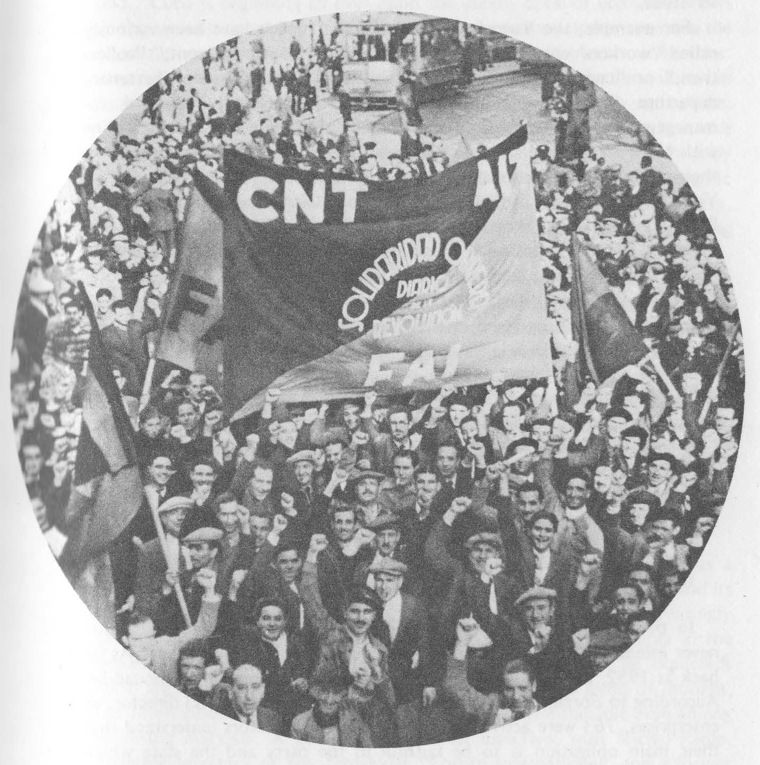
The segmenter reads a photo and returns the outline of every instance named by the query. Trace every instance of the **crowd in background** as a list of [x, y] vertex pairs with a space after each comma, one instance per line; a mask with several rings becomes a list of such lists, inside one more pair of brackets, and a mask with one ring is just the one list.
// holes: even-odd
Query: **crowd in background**
[[[221, 179], [221, 151], [228, 147], [276, 163], [389, 181], [443, 172], [449, 161], [438, 140], [411, 124], [402, 135], [400, 154], [378, 160], [372, 141], [361, 142], [343, 98], [341, 129], [320, 125], [314, 109], [321, 97], [341, 96], [340, 48], [321, 41], [307, 53], [294, 41], [288, 61], [267, 62], [261, 49], [243, 63], [234, 39], [202, 58], [202, 75], [174, 73], [148, 94], [138, 131], [128, 136], [114, 123], [75, 168], [44, 223], [25, 280], [16, 323], [11, 391], [19, 458], [37, 519], [56, 555], [65, 544], [91, 326], [75, 283], [83, 283], [134, 429], [145, 490], [144, 505], [110, 553], [116, 620], [110, 625], [137, 658], [191, 697], [242, 723], [309, 741], [346, 746], [410, 745], [465, 736], [522, 718], [574, 690], [624, 652], [648, 629], [677, 592], [704, 549], [724, 502], [734, 467], [741, 425], [744, 365], [733, 290], [719, 244], [695, 195], [654, 170], [649, 156], [628, 172], [596, 155], [583, 126], [551, 148], [539, 145], [532, 163], [554, 372], [550, 380], [506, 380], [495, 358], [492, 379], [482, 385], [388, 398], [370, 390], [362, 400], [284, 406], [273, 389], [260, 415], [231, 428], [220, 393], [205, 375], [160, 366], [146, 390], [146, 374], [182, 237], [182, 221], [194, 169]], [[578, 235], [652, 353], [599, 385], [578, 375], [580, 347], [572, 332], [572, 236]], [[158, 511], [165, 544], [159, 544], [152, 511]], [[551, 108], [561, 113], [562, 86], [560, 82]]]

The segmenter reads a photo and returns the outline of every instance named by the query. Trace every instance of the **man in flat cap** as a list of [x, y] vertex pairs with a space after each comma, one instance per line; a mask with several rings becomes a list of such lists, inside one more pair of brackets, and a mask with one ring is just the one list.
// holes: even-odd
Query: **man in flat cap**
[[667, 452], [651, 452], [647, 463], [645, 481], [639, 487], [654, 495], [659, 499], [661, 507], [676, 510], [680, 509], [682, 496], [673, 490], [683, 466], [679, 460], [672, 454]]
[[397, 737], [395, 711], [396, 699], [388, 673], [388, 647], [370, 631], [382, 609], [382, 604], [376, 593], [368, 588], [353, 588], [346, 597], [346, 605], [340, 622], [332, 617], [324, 607], [317, 581], [317, 558], [328, 546], [327, 536], [316, 534], [311, 539], [303, 569], [302, 587], [307, 616], [317, 631], [320, 647], [314, 674], [326, 673], [337, 676], [348, 672], [354, 680], [347, 698], [370, 729], [372, 740], [376, 747], [396, 746]]
[[[134, 593], [134, 609], [152, 619], [157, 618], [157, 611], [167, 585], [166, 575], [169, 570], [176, 576], [188, 569], [189, 562], [181, 550], [180, 533], [183, 523], [194, 502], [187, 497], [173, 497], [158, 505], [158, 513], [165, 539], [165, 549], [157, 537], [139, 547]], [[155, 461], [160, 461], [158, 456]]]
[[382, 500], [380, 496], [380, 484], [386, 478], [383, 473], [373, 470], [354, 470], [349, 476], [349, 484], [353, 486], [354, 495], [356, 503], [357, 519], [361, 526], [366, 527], [382, 513], [391, 511], [391, 507], [383, 507]]
[[411, 746], [423, 743], [421, 724], [422, 707], [429, 707], [436, 699], [436, 686], [440, 680], [433, 665], [429, 641], [428, 613], [423, 603], [412, 595], [401, 591], [408, 568], [403, 562], [390, 557], [383, 557], [373, 562], [369, 569], [374, 588], [382, 604], [382, 621], [377, 632], [388, 648], [388, 673], [395, 692], [397, 705], [396, 718], [398, 729], [398, 746]]
[[468, 655], [470, 647], [483, 632], [475, 619], [468, 617], [458, 621], [456, 632], [456, 642], [453, 652], [449, 655], [443, 690], [446, 699], [452, 702], [457, 718], [466, 720], [471, 729], [459, 731], [466, 736], [497, 728], [523, 718], [543, 708], [535, 698], [537, 687], [535, 674], [529, 663], [523, 659], [513, 659], [505, 663], [501, 672], [500, 689], [487, 693], [482, 693], [472, 686], [468, 679]]
[[285, 489], [293, 497], [295, 511], [299, 517], [309, 520], [312, 515], [313, 504], [317, 494], [316, 481], [317, 456], [313, 450], [299, 450], [286, 459], [286, 463], [292, 474], [294, 480], [286, 482]]
[[218, 564], [216, 559], [220, 542], [224, 532], [218, 519], [211, 511], [194, 506], [188, 512], [180, 529], [180, 541], [189, 558], [190, 567], [180, 574], [167, 571], [167, 585], [156, 616], [156, 629], [159, 634], [177, 635], [185, 626], [181, 608], [174, 586], [175, 582], [179, 582], [191, 621], [195, 620], [200, 609], [203, 592], [203, 586], [198, 577], [201, 571], [213, 571], [216, 579]]

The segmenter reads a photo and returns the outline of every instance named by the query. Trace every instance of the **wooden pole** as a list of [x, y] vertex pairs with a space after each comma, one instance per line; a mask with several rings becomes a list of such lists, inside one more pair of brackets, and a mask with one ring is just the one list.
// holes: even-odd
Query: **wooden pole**
[[669, 393], [676, 403], [682, 403], [683, 399], [679, 392], [665, 371], [660, 360], [658, 351], [654, 350], [647, 357], [657, 373], [660, 377], [668, 390]]
[[[161, 548], [167, 565], [167, 571], [171, 569], [171, 564], [166, 540], [166, 536], [159, 517], [157, 498], [150, 493], [146, 492]], [[186, 602], [179, 582], [176, 582], [173, 588], [177, 598], [183, 618], [187, 628], [191, 628], [192, 624]]]
[[720, 362], [717, 369], [716, 374], [710, 387], [708, 390], [708, 397], [702, 409], [697, 423], [701, 425], [706, 421], [712, 402], [709, 396], [709, 393], [713, 390], [717, 391], [723, 373], [731, 353], [740, 328], [739, 321], [734, 326], [728, 339], [728, 345]]
[[142, 412], [148, 404], [150, 396], [155, 366], [155, 357], [151, 356], [147, 369], [139, 404], [139, 411]]

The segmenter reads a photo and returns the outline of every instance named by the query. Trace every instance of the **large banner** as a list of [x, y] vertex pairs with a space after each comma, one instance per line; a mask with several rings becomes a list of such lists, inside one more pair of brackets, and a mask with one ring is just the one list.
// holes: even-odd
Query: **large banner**
[[232, 151], [224, 153], [225, 187], [223, 197], [213, 204], [224, 224], [224, 362], [225, 400], [237, 419], [261, 408], [266, 388], [281, 389], [282, 401], [315, 401], [359, 396], [370, 387], [390, 393], [481, 383], [499, 369], [512, 378], [546, 377], [551, 369], [534, 200], [527, 147], [527, 128], [521, 127], [502, 143], [435, 176], [408, 181], [376, 182], [285, 168]]

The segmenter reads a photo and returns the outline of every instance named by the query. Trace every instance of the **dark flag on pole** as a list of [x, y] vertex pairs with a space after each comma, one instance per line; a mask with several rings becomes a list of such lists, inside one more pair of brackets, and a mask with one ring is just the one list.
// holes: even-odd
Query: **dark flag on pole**
[[579, 345], [578, 360], [581, 376], [588, 375], [598, 384], [625, 367], [639, 362], [648, 354], [649, 350], [580, 239], [576, 235], [572, 246], [573, 269], [571, 305], [573, 336]]
[[106, 552], [113, 541], [122, 533], [141, 506], [143, 494], [133, 437], [134, 432], [113, 374], [113, 367], [101, 337], [91, 304], [80, 283], [80, 288], [91, 325], [88, 370], [85, 384], [82, 411], [82, 423], [75, 466], [74, 483], [66, 512], [68, 540], [58, 561], [71, 582], [75, 582], [90, 560]]
[[[280, 389], [282, 403], [352, 398], [376, 387], [388, 394], [438, 389], [444, 384], [463, 386], [486, 382], [496, 369], [513, 379], [546, 377], [552, 371], [526, 128], [522, 127], [484, 154], [459, 163], [430, 178], [381, 182], [283, 167], [228, 150], [224, 157], [225, 189], [207, 188], [209, 207], [220, 212], [224, 230], [224, 400], [235, 420], [260, 410], [268, 387]], [[208, 310], [212, 298], [192, 292], [202, 306], [180, 303], [176, 314]]]

